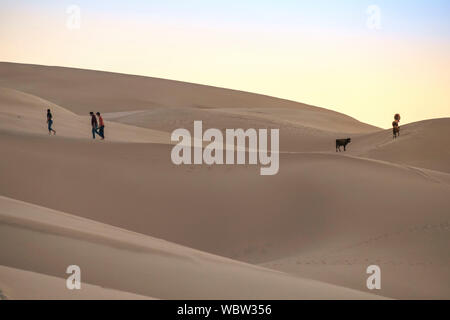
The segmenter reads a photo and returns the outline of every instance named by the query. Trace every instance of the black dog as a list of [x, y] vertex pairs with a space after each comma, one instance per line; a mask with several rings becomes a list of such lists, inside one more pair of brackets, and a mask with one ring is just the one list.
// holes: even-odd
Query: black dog
[[346, 151], [346, 147], [350, 142], [351, 144], [351, 139], [349, 138], [345, 139], [337, 139], [336, 142], [336, 152], [341, 152], [341, 146], [344, 146], [344, 151]]

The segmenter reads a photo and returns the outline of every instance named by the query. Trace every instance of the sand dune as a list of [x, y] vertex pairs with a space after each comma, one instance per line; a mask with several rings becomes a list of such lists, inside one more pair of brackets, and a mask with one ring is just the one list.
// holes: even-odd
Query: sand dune
[[74, 300], [78, 299], [87, 300], [136, 300], [151, 299], [148, 297], [104, 288], [86, 283], [83, 283], [80, 290], [67, 290], [65, 283], [66, 279], [49, 276], [43, 274], [6, 267], [0, 265], [0, 300], [4, 299], [11, 300], [38, 300], [42, 299], [51, 300]]
[[[346, 115], [329, 110], [296, 102], [245, 92], [169, 80], [88, 70], [7, 63], [0, 62], [0, 87], [5, 87], [32, 94], [64, 107], [79, 115], [83, 115], [92, 110], [103, 112], [123, 112], [141, 110], [148, 111], [162, 121], [165, 126], [169, 127], [171, 121], [182, 120], [184, 115], [190, 117], [191, 113], [205, 113], [212, 110], [223, 110], [234, 109], [239, 114], [251, 114], [258, 115], [258, 110], [262, 109], [262, 114], [266, 113], [273, 114], [277, 109], [277, 116], [269, 121], [279, 119], [294, 122], [332, 131], [337, 131], [345, 132], [347, 128], [351, 132], [375, 132], [378, 128], [358, 121]], [[221, 117], [227, 117], [226, 113]]]
[[[320, 298], [367, 297], [365, 268], [371, 264], [381, 265], [384, 280], [379, 295], [394, 298], [448, 298], [450, 294], [450, 258], [448, 253], [450, 213], [449, 119], [438, 119], [402, 126], [402, 136], [393, 142], [390, 130], [382, 130], [329, 110], [254, 94], [165, 80], [75, 69], [0, 63], [0, 97], [0, 195], [6, 196], [0, 204], [4, 217], [0, 236], [21, 250], [0, 249], [0, 263], [13, 270], [2, 271], [9, 276], [41, 278], [52, 288], [64, 277], [63, 266], [68, 263], [70, 249], [92, 272], [85, 281], [93, 286], [93, 295], [99, 287], [111, 288], [98, 295], [106, 298], [127, 292], [153, 298], [196, 298], [208, 296], [214, 298]], [[169, 135], [173, 129], [183, 127], [192, 130], [193, 120], [202, 120], [206, 128], [280, 128], [280, 170], [277, 176], [259, 176], [259, 166], [174, 166], [170, 160]], [[107, 122], [108, 142], [92, 144], [86, 111], [103, 111]], [[45, 111], [47, 104], [54, 110], [57, 137], [46, 136]], [[335, 138], [353, 138], [347, 153], [335, 153]], [[47, 253], [39, 259], [31, 254], [32, 244]], [[191, 276], [182, 279], [176, 266]], [[271, 272], [264, 268], [276, 269], [287, 273]], [[100, 262], [114, 266], [106, 270]], [[77, 248], [84, 248], [88, 254], [83, 255]], [[118, 273], [134, 276], [117, 277]], [[245, 263], [260, 264], [262, 268]]]
[[300, 253], [295, 255], [261, 264], [263, 266], [308, 278], [353, 288], [362, 288], [362, 283], [367, 279], [366, 270], [367, 266], [374, 264], [380, 266], [382, 273], [382, 291], [385, 296], [407, 299], [447, 299], [450, 294], [450, 290], [448, 285], [450, 268], [449, 264], [450, 256], [448, 249], [450, 229], [450, 223], [448, 219], [443, 219], [439, 221], [415, 224], [407, 224], [375, 234], [368, 235], [364, 240], [349, 246], [344, 246], [338, 250], [332, 250], [320, 253], [309, 252], [305, 254]]
[[[130, 125], [136, 130], [143, 128], [152, 130], [144, 140], [148, 142], [169, 142], [167, 137], [176, 128], [192, 128], [194, 120], [201, 119], [206, 127], [223, 129], [228, 128], [283, 128], [280, 133], [281, 151], [323, 151], [332, 149], [337, 135], [347, 136], [353, 134], [377, 132], [378, 128], [358, 121], [346, 115], [329, 110], [300, 103], [251, 93], [160, 79], [87, 70], [6, 63], [0, 62], [0, 87], [15, 89], [18, 93], [34, 95], [42, 100], [34, 104], [45, 110], [46, 102], [59, 106], [84, 118], [80, 118], [81, 124], [74, 125], [71, 135], [89, 136], [89, 121], [85, 118], [89, 111], [99, 111], [105, 114], [105, 119], [115, 120], [107, 125], [109, 139], [122, 141], [127, 140], [142, 142], [145, 132], [133, 133], [130, 138], [111, 127], [117, 123]], [[55, 118], [55, 128], [68, 129], [74, 118], [68, 119], [57, 114]], [[38, 113], [37, 130], [44, 130], [41, 113]], [[16, 125], [23, 127], [23, 122]]]
[[[131, 232], [48, 209], [31, 205], [0, 196], [0, 253], [2, 263], [20, 269], [31, 269], [37, 271], [39, 275], [21, 272], [0, 266], [0, 287], [8, 283], [12, 291], [17, 290], [17, 297], [53, 297], [57, 294], [51, 289], [59, 286], [64, 298], [82, 297], [109, 298], [137, 298], [120, 290], [167, 299], [322, 299], [326, 298], [341, 299], [375, 299], [379, 297], [366, 293], [294, 277], [281, 273], [211, 255]], [[64, 290], [65, 282], [64, 275], [67, 265], [76, 264], [81, 268], [82, 281], [89, 283], [81, 292]], [[23, 283], [29, 278], [32, 282], [31, 286], [39, 285], [44, 292], [41, 296], [29, 291], [29, 286]], [[12, 283], [11, 276], [20, 281]], [[115, 289], [101, 289], [97, 286]], [[8, 250], [11, 246], [16, 249]]]
[[[90, 120], [89, 115], [83, 116], [79, 116], [55, 104], [38, 97], [11, 89], [4, 88], [0, 88], [0, 116], [1, 130], [23, 134], [23, 133], [44, 135], [49, 134], [46, 125], [46, 110], [50, 108], [55, 120], [54, 127], [57, 131], [58, 136], [82, 139], [86, 139], [91, 138]], [[139, 142], [170, 143], [170, 135], [169, 133], [156, 130], [146, 129], [110, 122], [105, 123], [108, 141], [123, 142]]]
[[[299, 254], [303, 256], [327, 254], [341, 248], [352, 246], [385, 233], [396, 233], [415, 226], [438, 225], [449, 220], [448, 209], [450, 205], [450, 179], [448, 175], [425, 170], [419, 171], [398, 165], [332, 154], [281, 154], [280, 174], [273, 177], [260, 177], [257, 168], [241, 167], [174, 167], [167, 159], [171, 146], [161, 145], [148, 145], [144, 149], [138, 144], [116, 144], [93, 145], [83, 141], [52, 141], [48, 139], [10, 136], [1, 136], [0, 145], [6, 155], [0, 160], [3, 180], [0, 184], [1, 194], [171, 241], [216, 254], [254, 263], [264, 262]], [[441, 255], [445, 256], [446, 246], [438, 246], [431, 240], [422, 242], [423, 247], [437, 255], [421, 257], [426, 263], [434, 262], [429, 268], [432, 281], [446, 289], [449, 278], [441, 279], [432, 268], [448, 268], [449, 261], [436, 259]], [[421, 254], [404, 242], [398, 249], [396, 243], [386, 242], [383, 251], [398, 255], [398, 259], [406, 261], [423, 261], [415, 258]], [[363, 255], [371, 262], [385, 258], [369, 248]], [[448, 243], [450, 234], [443, 232], [444, 243]], [[364, 290], [365, 282], [360, 282], [355, 289]], [[425, 291], [419, 286], [414, 288], [417, 294]], [[398, 299], [405, 296], [387, 295]]]
[[[280, 133], [280, 149], [286, 151], [327, 151], [332, 149], [337, 135], [347, 136], [351, 134], [377, 132], [378, 128], [358, 121], [346, 115], [325, 109], [291, 101], [251, 93], [161, 79], [88, 70], [7, 63], [0, 62], [0, 87], [11, 88], [21, 92], [34, 95], [58, 105], [78, 115], [85, 115], [90, 111], [99, 111], [106, 114], [104, 119], [111, 119], [115, 122], [169, 133], [178, 128], [192, 128], [194, 120], [202, 120], [205, 127], [224, 129], [229, 128], [283, 128]], [[115, 131], [108, 129], [109, 134]], [[164, 142], [168, 139], [161, 137]]]
[[410, 124], [401, 127], [401, 136], [395, 140], [392, 139], [392, 130], [382, 131], [361, 136], [356, 139], [349, 149], [350, 153], [360, 156], [408, 165], [416, 167], [426, 168], [450, 173], [450, 118], [443, 118], [423, 121]]

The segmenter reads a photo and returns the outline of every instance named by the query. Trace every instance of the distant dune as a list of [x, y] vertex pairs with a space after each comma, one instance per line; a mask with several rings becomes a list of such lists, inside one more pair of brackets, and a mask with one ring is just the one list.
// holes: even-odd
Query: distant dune
[[[323, 117], [329, 117], [335, 120], [334, 123], [327, 123], [325, 127], [331, 125], [330, 130], [336, 127], [341, 131], [348, 129], [354, 132], [370, 132], [378, 128], [360, 122], [346, 115], [332, 111], [291, 101], [245, 92], [182, 82], [162, 79], [97, 71], [77, 69], [8, 63], [0, 62], [0, 87], [11, 88], [41, 97], [80, 115], [86, 114], [90, 111], [113, 112], [148, 110], [158, 113], [186, 112], [192, 110], [200, 110], [204, 112], [211, 109], [274, 109], [280, 110], [287, 109], [295, 109], [310, 114], [310, 118], [320, 114], [322, 117], [316, 117], [319, 126], [323, 126]], [[165, 115], [163, 119], [170, 121], [172, 117]], [[289, 115], [286, 119], [294, 120]], [[314, 122], [309, 123], [314, 126]]]
[[[0, 289], [7, 298], [40, 298], [39, 292], [25, 294], [24, 279], [33, 279], [31, 286], [37, 289], [42, 282], [47, 289], [41, 298], [59, 295], [58, 282], [64, 283], [66, 265], [74, 258], [87, 272], [88, 293], [72, 297], [127, 298], [147, 298], [168, 299], [189, 298], [368, 299], [379, 297], [425, 299], [450, 297], [450, 257], [448, 247], [450, 240], [450, 119], [435, 119], [402, 126], [401, 138], [393, 141], [391, 131], [377, 128], [330, 110], [255, 94], [160, 79], [76, 69], [0, 63], [0, 204]], [[176, 128], [192, 129], [193, 120], [202, 120], [205, 128], [280, 128], [280, 170], [278, 176], [260, 177], [258, 166], [174, 166], [170, 159], [170, 133]], [[88, 111], [101, 111], [107, 121], [107, 140], [93, 142], [90, 135]], [[366, 287], [366, 267], [372, 264], [381, 265], [384, 286], [374, 296]], [[53, 110], [57, 135], [48, 137], [44, 112], [49, 106]], [[353, 138], [347, 153], [335, 153], [335, 138]], [[37, 247], [42, 254], [38, 258], [34, 252]]]

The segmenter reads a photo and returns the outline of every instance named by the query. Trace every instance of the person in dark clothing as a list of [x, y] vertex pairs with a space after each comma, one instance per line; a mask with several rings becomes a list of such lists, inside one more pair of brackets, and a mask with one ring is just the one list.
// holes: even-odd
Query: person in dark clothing
[[104, 134], [104, 129], [105, 127], [103, 119], [101, 116], [100, 112], [97, 112], [96, 114], [98, 118], [99, 128], [98, 127], [98, 132], [100, 136], [102, 139], [103, 141], [105, 137]]
[[394, 120], [392, 124], [393, 128], [393, 138], [396, 139], [398, 135], [399, 137], [400, 135], [400, 128], [399, 123], [401, 119], [400, 114], [396, 114], [394, 117]]
[[53, 131], [54, 136], [55, 134], [56, 136], [56, 131], [52, 128], [53, 122], [53, 117], [51, 112], [50, 109], [47, 109], [47, 121], [49, 134], [50, 136]]
[[98, 128], [98, 124], [97, 119], [94, 113], [92, 112], [90, 112], [91, 117], [91, 121], [92, 131], [93, 139], [95, 139], [95, 134], [98, 134], [99, 136]]

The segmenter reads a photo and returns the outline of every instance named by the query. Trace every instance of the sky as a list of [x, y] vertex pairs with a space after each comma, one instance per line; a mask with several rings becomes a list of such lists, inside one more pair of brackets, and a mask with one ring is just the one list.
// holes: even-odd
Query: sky
[[231, 0], [223, 1], [203, 0], [167, 1], [139, 0], [115, 1], [60, 0], [56, 1], [0, 0], [0, 61], [63, 66], [142, 75], [197, 83], [254, 92], [320, 106], [350, 115], [361, 121], [385, 128], [390, 126], [395, 113], [401, 113], [403, 123], [450, 116], [450, 0], [371, 0], [317, 0], [313, 1], [289, 0]]

